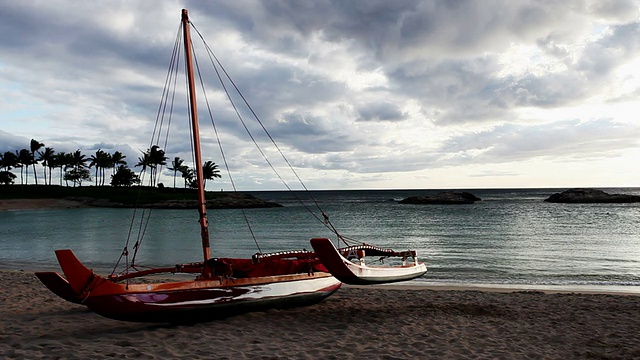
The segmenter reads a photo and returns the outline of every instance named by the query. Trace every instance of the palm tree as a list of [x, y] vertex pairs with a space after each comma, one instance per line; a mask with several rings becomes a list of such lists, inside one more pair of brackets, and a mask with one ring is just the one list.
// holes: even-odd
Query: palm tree
[[165, 156], [165, 152], [157, 145], [153, 145], [150, 150], [150, 158], [152, 165], [152, 186], [156, 186], [155, 185], [157, 181], [159, 167], [166, 165], [166, 160], [169, 158]]
[[178, 171], [180, 171], [180, 167], [181, 168], [184, 161], [185, 160], [183, 160], [176, 156], [172, 162], [171, 165], [171, 167], [168, 167], [168, 169], [174, 172], [174, 182], [173, 186], [175, 189], [176, 185], [176, 176]]
[[90, 161], [89, 168], [95, 166], [95, 185], [98, 186], [98, 178], [101, 177], [100, 185], [104, 185], [105, 173], [105, 169], [109, 167], [111, 162], [111, 156], [109, 153], [105, 152], [98, 148], [95, 155], [90, 156]]
[[148, 151], [146, 152], [142, 152], [142, 157], [138, 157], [138, 163], [133, 167], [136, 167], [141, 166], [142, 168], [140, 172], [140, 177], [142, 177], [142, 173], [146, 172], [147, 167], [151, 166], [150, 156]]
[[116, 151], [111, 155], [112, 162], [115, 166], [124, 165], [128, 164], [127, 163], [124, 159], [127, 157], [121, 153], [122, 152]]
[[0, 168], [4, 168], [8, 171], [9, 171], [13, 168], [18, 167], [19, 160], [18, 156], [14, 153], [10, 151], [6, 151], [2, 156], [2, 163], [0, 166]]
[[84, 154], [83, 155], [79, 149], [70, 155], [71, 163], [73, 167], [71, 170], [71, 174], [68, 173], [64, 175], [70, 175], [67, 179], [73, 180], [74, 184], [74, 188], [77, 182], [81, 187], [81, 180], [90, 180], [90, 177], [86, 168], [87, 167], [85, 163], [89, 161]]
[[102, 175], [101, 186], [104, 186], [106, 177], [106, 169], [111, 167], [112, 165], [111, 154], [105, 152], [101, 163]]
[[158, 166], [166, 165], [166, 160], [169, 159], [165, 156], [165, 152], [158, 145], [154, 145], [144, 153], [143, 151], [143, 156], [138, 158], [139, 162], [134, 166], [142, 166], [141, 172], [145, 171], [147, 167], [150, 168], [150, 184], [152, 187], [155, 186], [158, 168]]
[[185, 165], [184, 165], [180, 167], [178, 171], [182, 174], [181, 176], [184, 180], [184, 186], [186, 189], [187, 185], [191, 186], [193, 182], [195, 175], [195, 171], [187, 166]]
[[49, 147], [46, 147], [44, 151], [38, 151], [39, 156], [38, 161], [41, 161], [43, 167], [43, 171], [45, 186], [47, 183], [47, 175], [46, 170], [48, 166], [49, 169], [49, 183], [51, 186], [51, 174], [52, 164], [54, 156], [54, 152], [53, 148]]
[[72, 153], [64, 153], [63, 152], [64, 156], [61, 160], [62, 167], [61, 170], [61, 177], [65, 179], [65, 183], [68, 187], [68, 178], [65, 176], [68, 170], [74, 168], [74, 154]]
[[73, 166], [77, 168], [85, 168], [88, 166], [85, 164], [88, 160], [84, 154], [83, 155], [79, 149], [72, 153], [73, 161]]
[[17, 177], [10, 171], [12, 167], [14, 167], [18, 160], [15, 154], [7, 150], [4, 154], [0, 153], [0, 184], [8, 185], [13, 184], [14, 180]]
[[37, 179], [37, 177], [35, 165], [37, 162], [35, 159], [35, 155], [36, 151], [37, 151], [44, 146], [44, 143], [42, 143], [34, 139], [31, 139], [30, 144], [30, 148], [31, 152], [30, 152], [32, 160], [33, 170], [35, 182], [36, 186], [38, 184]]
[[[32, 156], [31, 152], [27, 149], [21, 149], [20, 151], [16, 150], [16, 155], [18, 159], [18, 164], [15, 166], [21, 168], [20, 172], [21, 180], [21, 184], [28, 183], [28, 171], [24, 170], [29, 168], [27, 167], [32, 164]], [[25, 175], [23, 181], [23, 171]]]
[[59, 174], [59, 178], [60, 186], [62, 186], [63, 174], [70, 165], [70, 162], [66, 161], [69, 159], [69, 154], [65, 152], [58, 152], [53, 156], [53, 160], [51, 162], [52, 167], [55, 168], [60, 168]]
[[220, 172], [218, 168], [218, 165], [211, 161], [208, 161], [204, 163], [203, 168], [203, 186], [207, 187], [206, 186], [206, 180], [209, 180], [215, 178], [221, 178]]
[[99, 164], [98, 166], [100, 156], [103, 151], [100, 149], [98, 149], [95, 155], [91, 155], [90, 159], [89, 168], [91, 168], [95, 166], [95, 175], [94, 173], [95, 179], [95, 186], [99, 185], [98, 184], [98, 178]]
[[[111, 169], [115, 169], [120, 168], [118, 167], [122, 165], [126, 166], [128, 164], [127, 163], [124, 159], [127, 157], [118, 151], [115, 151], [110, 157], [109, 168]], [[114, 173], [115, 175], [115, 171], [112, 171], [112, 177]]]

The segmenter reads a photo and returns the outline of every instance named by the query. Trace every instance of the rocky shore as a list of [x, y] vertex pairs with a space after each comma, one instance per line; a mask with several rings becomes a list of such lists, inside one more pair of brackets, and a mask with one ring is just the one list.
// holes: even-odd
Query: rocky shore
[[[214, 199], [208, 199], [206, 203], [207, 209], [254, 208], [281, 207], [282, 205], [260, 199], [248, 194], [238, 193], [226, 193], [218, 196]], [[186, 200], [177, 200], [166, 200], [149, 203], [139, 204], [140, 207], [160, 209], [197, 209], [197, 201], [192, 199]], [[124, 204], [103, 199], [87, 198], [66, 198], [70, 200], [81, 202], [88, 206], [95, 207], [132, 208], [131, 204]]]
[[609, 194], [601, 190], [593, 189], [574, 188], [558, 193], [554, 193], [548, 198], [544, 200], [545, 202], [556, 203], [629, 203], [640, 202], [640, 196], [635, 195], [615, 194]]
[[[67, 197], [62, 199], [16, 199], [0, 200], [0, 210], [22, 210], [52, 208], [71, 208], [94, 207], [125, 208], [130, 208], [134, 206], [127, 204], [110, 201], [106, 199], [85, 197]], [[282, 205], [260, 199], [248, 194], [238, 193], [230, 193], [217, 196], [215, 199], [207, 199], [207, 209], [232, 209], [281, 207]], [[197, 209], [197, 200], [164, 200], [151, 203], [140, 204], [139, 207], [162, 209]]]
[[435, 195], [431, 196], [414, 196], [408, 197], [398, 202], [404, 204], [436, 204], [440, 205], [445, 204], [445, 205], [468, 204], [472, 204], [477, 201], [481, 201], [480, 198], [468, 192], [451, 191], [441, 192]]

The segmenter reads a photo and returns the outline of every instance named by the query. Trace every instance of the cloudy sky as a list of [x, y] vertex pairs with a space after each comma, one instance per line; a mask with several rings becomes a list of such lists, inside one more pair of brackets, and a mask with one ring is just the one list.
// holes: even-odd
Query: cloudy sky
[[[81, 151], [89, 156], [98, 149], [123, 152], [132, 167], [141, 151], [149, 147], [182, 8], [188, 8], [193, 21], [309, 189], [330, 189], [584, 187], [640, 186], [640, 1], [386, 1], [291, 0], [287, 1], [97, 1], [1, 1], [0, 7], [0, 152], [28, 147], [32, 137], [57, 151]], [[283, 189], [277, 178], [264, 163], [218, 88], [207, 85], [207, 91], [232, 177], [240, 190]], [[166, 155], [190, 159], [185, 113], [176, 104]], [[205, 159], [224, 164], [201, 99], [201, 117]], [[262, 137], [255, 135], [276, 167], [282, 163]], [[223, 179], [208, 185], [208, 189], [230, 188], [228, 175], [223, 171]], [[198, 57], [203, 66], [209, 62], [204, 52]], [[285, 171], [280, 175], [289, 182], [293, 175]], [[183, 88], [175, 98], [183, 99]]]

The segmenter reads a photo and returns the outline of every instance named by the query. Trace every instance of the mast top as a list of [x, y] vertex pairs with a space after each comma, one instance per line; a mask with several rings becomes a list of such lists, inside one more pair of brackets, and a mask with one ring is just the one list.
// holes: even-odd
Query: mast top
[[182, 9], [182, 18], [183, 22], [184, 20], [189, 21], [188, 10], [186, 9]]

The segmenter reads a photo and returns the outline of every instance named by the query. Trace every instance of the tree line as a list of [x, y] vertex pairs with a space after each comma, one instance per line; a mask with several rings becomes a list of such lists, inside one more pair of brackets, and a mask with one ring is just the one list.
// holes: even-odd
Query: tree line
[[[58, 175], [59, 185], [69, 186], [70, 181], [75, 186], [82, 186], [83, 182], [92, 180], [90, 168], [94, 169], [95, 186], [104, 185], [107, 178], [107, 170], [111, 170], [110, 185], [115, 187], [122, 186], [126, 187], [142, 183], [141, 176], [149, 169], [149, 185], [153, 187], [158, 186], [158, 171], [167, 164], [168, 158], [159, 146], [155, 145], [143, 152], [134, 167], [142, 167], [139, 175], [128, 167], [125, 155], [118, 151], [111, 153], [98, 149], [95, 154], [88, 157], [79, 150], [72, 152], [58, 152], [35, 139], [31, 139], [29, 149], [24, 148], [19, 150], [0, 153], [0, 184], [9, 185], [14, 184], [17, 178], [13, 171], [19, 169], [20, 184], [27, 184], [29, 180], [29, 172], [33, 174], [36, 186], [38, 179], [36, 165], [41, 165], [42, 177], [45, 185], [53, 185], [52, 175], [53, 169], [59, 169]], [[179, 172], [184, 182], [184, 187], [196, 187], [195, 170], [184, 165], [184, 161], [176, 156], [168, 169], [173, 171], [173, 187], [176, 188], [176, 178]], [[221, 177], [218, 165], [211, 161], [203, 163], [203, 181]]]

